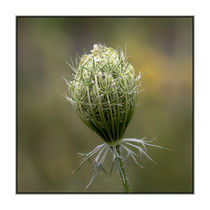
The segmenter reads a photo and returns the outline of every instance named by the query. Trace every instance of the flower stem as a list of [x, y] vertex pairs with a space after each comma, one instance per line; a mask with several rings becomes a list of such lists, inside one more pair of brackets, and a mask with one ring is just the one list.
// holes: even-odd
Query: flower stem
[[[121, 178], [121, 182], [124, 188], [125, 193], [126, 192], [130, 192], [130, 188], [128, 182], [128, 181], [125, 170], [123, 162], [121, 158], [117, 158], [117, 159], [119, 163], [119, 173]], [[120, 152], [119, 147], [115, 148], [117, 149], [117, 152], [120, 157]]]

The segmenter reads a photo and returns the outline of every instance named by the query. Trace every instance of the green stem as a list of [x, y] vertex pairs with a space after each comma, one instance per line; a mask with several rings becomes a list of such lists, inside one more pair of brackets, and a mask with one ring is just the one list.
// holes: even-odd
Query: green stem
[[[120, 166], [119, 171], [119, 173], [121, 178], [121, 182], [124, 188], [125, 193], [126, 192], [130, 192], [130, 188], [128, 182], [128, 181], [125, 170], [123, 162], [121, 159], [122, 158], [117, 158], [117, 159], [119, 162], [119, 168]], [[120, 152], [119, 147], [116, 147], [118, 155], [120, 155]]]

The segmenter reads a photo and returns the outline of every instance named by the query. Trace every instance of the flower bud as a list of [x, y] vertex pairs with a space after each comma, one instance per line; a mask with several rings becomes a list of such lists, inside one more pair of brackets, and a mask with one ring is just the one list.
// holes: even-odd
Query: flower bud
[[75, 74], [72, 81], [68, 82], [69, 86], [69, 94], [68, 98], [81, 119], [85, 124], [103, 138], [104, 141], [110, 144], [115, 144], [122, 139], [125, 131], [130, 121], [134, 111], [137, 97], [137, 82], [142, 76], [136, 77], [134, 69], [130, 63], [129, 59], [125, 56], [121, 50], [118, 51], [100, 44], [94, 44], [91, 54], [86, 54], [81, 57], [79, 64], [75, 69]]

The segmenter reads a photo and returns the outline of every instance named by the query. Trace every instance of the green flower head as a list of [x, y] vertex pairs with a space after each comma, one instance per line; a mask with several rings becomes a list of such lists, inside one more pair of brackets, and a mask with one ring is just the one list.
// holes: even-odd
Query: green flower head
[[103, 138], [104, 141], [110, 144], [115, 144], [122, 138], [134, 112], [137, 96], [137, 91], [138, 87], [137, 82], [141, 76], [136, 77], [135, 71], [128, 58], [124, 54], [122, 50], [118, 51], [100, 44], [94, 44], [90, 54], [86, 54], [82, 56], [77, 67], [71, 67], [74, 69], [75, 73], [72, 81], [66, 81], [69, 88], [69, 93], [66, 98], [70, 101], [79, 116], [85, 124]]

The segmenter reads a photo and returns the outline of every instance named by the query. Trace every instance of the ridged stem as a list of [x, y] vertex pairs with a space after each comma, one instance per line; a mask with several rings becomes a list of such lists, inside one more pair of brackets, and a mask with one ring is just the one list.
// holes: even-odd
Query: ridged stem
[[[121, 159], [122, 158], [117, 158], [119, 162], [119, 168], [120, 166], [119, 173], [121, 178], [121, 182], [123, 186], [124, 190], [126, 193], [130, 192], [130, 188], [128, 182], [127, 176], [125, 170], [123, 162]], [[120, 152], [119, 147], [116, 147], [117, 152], [120, 157]]]

